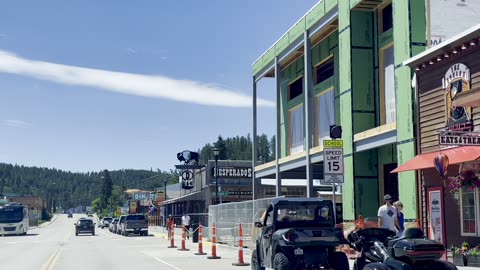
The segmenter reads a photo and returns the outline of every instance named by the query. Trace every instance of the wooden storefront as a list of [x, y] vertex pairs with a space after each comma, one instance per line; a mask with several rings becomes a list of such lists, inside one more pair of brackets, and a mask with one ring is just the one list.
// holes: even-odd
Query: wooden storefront
[[[418, 210], [421, 219], [423, 228], [430, 238], [443, 242], [446, 247], [456, 246], [460, 247], [463, 242], [467, 242], [472, 246], [480, 245], [480, 195], [477, 187], [472, 193], [454, 192], [450, 190], [448, 177], [456, 177], [469, 164], [480, 157], [480, 107], [471, 107], [476, 104], [469, 101], [480, 91], [480, 25], [465, 32], [463, 36], [458, 36], [420, 54], [404, 63], [412, 68], [415, 72], [414, 82], [417, 100], [414, 111], [416, 118], [416, 132], [417, 156], [413, 159], [398, 167], [394, 172], [413, 170], [418, 170], [419, 201]], [[443, 178], [435, 165], [435, 158], [440, 154], [447, 156], [450, 164]], [[469, 103], [463, 103], [468, 95]], [[457, 105], [461, 98], [461, 103], [464, 107]]]

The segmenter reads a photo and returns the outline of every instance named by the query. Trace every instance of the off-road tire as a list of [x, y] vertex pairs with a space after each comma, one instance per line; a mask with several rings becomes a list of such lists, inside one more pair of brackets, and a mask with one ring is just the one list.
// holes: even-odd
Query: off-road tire
[[[273, 265], [273, 269], [276, 270], [292, 270], [293, 268], [292, 264], [290, 263], [288, 258], [282, 253], [276, 253], [274, 258]], [[348, 270], [348, 268], [346, 269]]]
[[260, 266], [262, 265], [260, 263], [258, 260], [257, 254], [257, 250], [253, 250], [252, 252], [251, 259], [251, 269], [254, 270], [265, 270], [265, 268]]
[[335, 252], [331, 255], [330, 260], [330, 265], [336, 270], [349, 270], [349, 262], [348, 258], [344, 252]]

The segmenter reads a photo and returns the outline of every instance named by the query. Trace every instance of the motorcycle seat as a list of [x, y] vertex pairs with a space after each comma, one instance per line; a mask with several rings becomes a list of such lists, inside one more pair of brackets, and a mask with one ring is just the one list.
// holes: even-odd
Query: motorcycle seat
[[397, 241], [405, 239], [412, 239], [425, 238], [425, 234], [424, 233], [421, 229], [417, 228], [408, 228], [399, 236], [391, 237], [387, 238], [386, 243], [387, 241], [387, 247], [393, 247], [393, 246]]

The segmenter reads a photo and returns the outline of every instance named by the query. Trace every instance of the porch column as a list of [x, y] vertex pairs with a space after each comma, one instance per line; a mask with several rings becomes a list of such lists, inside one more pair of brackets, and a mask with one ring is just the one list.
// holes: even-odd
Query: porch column
[[280, 67], [278, 60], [278, 57], [275, 57], [275, 61], [274, 70], [276, 83], [276, 133], [275, 137], [276, 157], [276, 189], [275, 187], [277, 197], [282, 195], [281, 188], [281, 174], [279, 164], [279, 160], [281, 156], [281, 98], [281, 80], [280, 76], [281, 72]]
[[253, 135], [252, 142], [252, 195], [252, 199], [255, 200], [259, 198], [259, 186], [257, 183], [255, 169], [257, 162], [257, 90], [256, 85], [257, 87], [255, 75], [254, 77], [253, 75], [253, 91], [252, 95], [253, 113], [253, 126], [252, 137]]
[[314, 120], [313, 113], [313, 97], [312, 68], [311, 47], [311, 43], [309, 37], [309, 32], [308, 30], [304, 32], [304, 77], [305, 99], [304, 103], [305, 121], [305, 135], [306, 141], [305, 145], [306, 149], [306, 159], [305, 157], [306, 165], [306, 197], [316, 197], [316, 194], [314, 194], [313, 183], [313, 167], [311, 163], [310, 154], [310, 149], [312, 148], [314, 139], [313, 132], [313, 124]]

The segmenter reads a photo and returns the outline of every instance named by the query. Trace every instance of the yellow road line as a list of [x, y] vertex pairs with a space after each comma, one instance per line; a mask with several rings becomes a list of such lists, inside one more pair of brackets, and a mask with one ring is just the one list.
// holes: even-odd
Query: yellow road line
[[52, 270], [55, 264], [58, 259], [60, 252], [61, 254], [61, 249], [59, 248], [52, 254], [41, 268], [41, 270]]
[[57, 253], [51, 263], [48, 269], [46, 270], [52, 270], [54, 267], [58, 259], [59, 258], [62, 251], [62, 249], [59, 249]]
[[69, 239], [73, 232], [73, 228], [71, 231], [70, 229], [70, 232], [65, 236], [64, 241], [67, 241]]

